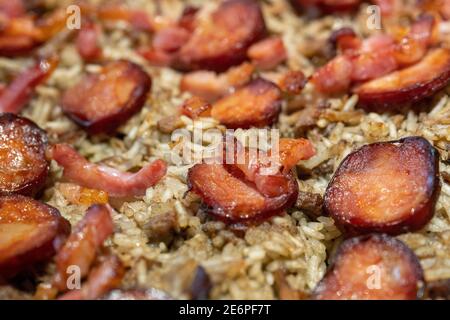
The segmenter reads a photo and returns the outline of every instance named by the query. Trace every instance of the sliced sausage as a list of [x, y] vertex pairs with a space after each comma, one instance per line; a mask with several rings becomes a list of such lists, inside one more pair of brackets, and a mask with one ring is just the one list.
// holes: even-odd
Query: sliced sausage
[[259, 78], [252, 81], [248, 84], [235, 92], [219, 100], [212, 105], [211, 116], [216, 119], [229, 128], [237, 128], [262, 127], [271, 125], [275, 122], [281, 110], [282, 99], [280, 89], [273, 83], [263, 79]]
[[66, 144], [57, 144], [52, 147], [47, 156], [55, 160], [58, 164], [64, 168], [64, 176], [65, 178], [86, 188], [95, 189], [107, 192], [110, 197], [124, 197], [141, 196], [145, 194], [146, 189], [158, 183], [165, 174], [167, 169], [167, 164], [163, 161], [158, 159], [148, 164], [135, 173], [122, 172], [116, 169], [102, 165], [91, 163], [89, 162], [70, 146]]
[[426, 139], [419, 137], [408, 137], [397, 141], [376, 143], [364, 146], [348, 155], [340, 165], [328, 186], [325, 194], [324, 205], [325, 211], [332, 216], [343, 230], [352, 233], [382, 232], [392, 234], [396, 234], [420, 229], [432, 218], [439, 187], [438, 153]]
[[99, 74], [90, 74], [73, 87], [67, 90], [64, 94], [62, 100], [62, 107], [65, 113], [79, 125], [92, 134], [114, 131], [117, 127], [124, 123], [132, 116], [141, 110], [146, 100], [151, 87], [151, 79], [141, 67], [129, 61], [121, 60], [106, 64]]
[[355, 88], [353, 92], [359, 95], [359, 105], [364, 108], [371, 111], [385, 111], [402, 104], [413, 103], [428, 97], [446, 86], [450, 81], [450, 50], [442, 48], [430, 51], [419, 63], [412, 66], [392, 73], [380, 78], [365, 83]]
[[46, 133], [30, 120], [8, 113], [2, 113], [0, 116], [0, 194], [4, 195], [8, 194], [17, 193], [25, 195], [34, 195], [41, 190], [45, 183], [48, 173], [49, 167], [49, 163], [46, 158], [45, 153], [48, 141]]
[[322, 300], [415, 300], [421, 296], [424, 281], [422, 268], [415, 254], [405, 245], [400, 241], [387, 235], [379, 234], [373, 234], [345, 240], [341, 245], [338, 250], [331, 266], [321, 281], [314, 290], [312, 295], [313, 299]]
[[248, 47], [263, 37], [266, 31], [265, 24], [259, 4], [255, 1], [251, 0], [228, 0], [221, 3], [208, 19], [199, 21], [189, 40], [181, 47], [176, 56], [173, 66], [178, 69], [186, 71], [192, 70], [205, 69], [219, 72], [224, 71], [230, 67], [242, 63], [246, 58], [246, 54]]
[[15, 275], [19, 272], [32, 267], [35, 263], [44, 261], [53, 256], [63, 243], [70, 232], [70, 225], [68, 221], [61, 216], [57, 209], [30, 198], [20, 195], [0, 196], [0, 278], [8, 278]]

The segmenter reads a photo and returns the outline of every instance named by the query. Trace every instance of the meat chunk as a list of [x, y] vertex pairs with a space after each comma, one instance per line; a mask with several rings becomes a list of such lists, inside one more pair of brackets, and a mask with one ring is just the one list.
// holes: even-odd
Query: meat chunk
[[348, 155], [340, 165], [326, 190], [324, 208], [327, 213], [332, 216], [340, 227], [345, 231], [352, 233], [382, 232], [392, 234], [418, 230], [424, 226], [432, 217], [439, 187], [438, 154], [428, 141], [420, 137], [408, 137], [397, 141], [376, 143], [364, 146]]
[[406, 68], [392, 73], [380, 78], [365, 83], [357, 87], [353, 90], [359, 97], [359, 105], [368, 110], [373, 111], [385, 111], [406, 103], [414, 103], [432, 95], [446, 86], [450, 81], [450, 50], [442, 48], [430, 51], [419, 63]]
[[177, 53], [173, 66], [184, 71], [204, 69], [221, 72], [226, 70], [230, 67], [242, 63], [246, 58], [247, 49], [254, 43], [259, 40], [264, 36], [266, 31], [265, 24], [259, 4], [255, 1], [251, 0], [228, 0], [221, 3], [217, 9], [206, 19], [198, 21], [197, 25], [189, 39], [181, 48]]
[[102, 55], [102, 49], [99, 42], [100, 31], [101, 33], [100, 27], [93, 22], [88, 20], [82, 23], [82, 27], [79, 31], [75, 43], [79, 54], [84, 60], [88, 62], [98, 60]]
[[0, 114], [0, 194], [4, 195], [8, 194], [17, 193], [25, 195], [34, 195], [41, 190], [45, 183], [48, 174], [49, 164], [45, 156], [48, 139], [46, 133], [30, 120], [8, 113]]
[[57, 209], [30, 198], [20, 195], [0, 196], [0, 279], [9, 278], [24, 270], [32, 267], [35, 263], [44, 261], [52, 257], [61, 246], [70, 232], [70, 225], [68, 221], [62, 217]]
[[151, 79], [141, 67], [131, 62], [123, 60], [119, 60], [105, 65], [100, 74], [92, 74], [87, 76], [77, 84], [65, 92], [62, 99], [62, 108], [67, 115], [79, 125], [92, 134], [113, 132], [118, 126], [124, 123], [132, 116], [141, 110], [145, 103], [151, 87]]
[[65, 244], [58, 253], [55, 259], [57, 270], [53, 285], [60, 291], [65, 291], [68, 289], [67, 280], [71, 273], [69, 268], [76, 266], [79, 268], [80, 276], [83, 277], [87, 275], [103, 243], [112, 233], [114, 228], [111, 213], [111, 208], [106, 205], [93, 205], [87, 210], [86, 214], [83, 218], [77, 225]]
[[51, 58], [39, 60], [35, 65], [30, 68], [25, 70], [16, 76], [13, 80], [0, 94], [0, 112], [19, 113], [26, 105], [31, 98], [35, 88], [47, 80], [50, 75], [52, 74], [58, 63], [58, 59], [55, 57], [51, 57]]
[[291, 2], [294, 6], [297, 9], [301, 12], [308, 8], [314, 8], [319, 10], [323, 13], [349, 12], [353, 10], [359, 6], [362, 0], [291, 0]]
[[173, 300], [168, 294], [160, 290], [153, 288], [148, 289], [137, 289], [123, 290], [117, 289], [119, 290], [113, 290], [103, 297], [104, 300]]
[[120, 197], [141, 196], [145, 194], [146, 189], [156, 184], [165, 175], [167, 167], [166, 163], [160, 159], [148, 164], [135, 173], [125, 173], [113, 168], [88, 162], [86, 159], [79, 154], [70, 146], [66, 144], [58, 144], [53, 146], [48, 156], [54, 159], [58, 164], [64, 168], [64, 177], [69, 180], [87, 188], [101, 190], [106, 192], [112, 197]]
[[229, 128], [237, 128], [262, 127], [271, 125], [277, 118], [281, 110], [281, 93], [278, 87], [271, 82], [258, 78], [248, 84], [235, 92], [219, 100], [212, 105], [211, 116], [216, 119]]
[[247, 54], [253, 64], [259, 69], [264, 70], [268, 70], [272, 69], [276, 67], [287, 59], [287, 53], [282, 38], [278, 37], [272, 37], [260, 41], [252, 45], [248, 50]]
[[317, 286], [312, 295], [314, 299], [324, 300], [414, 300], [420, 297], [424, 281], [422, 268], [415, 254], [405, 245], [401, 241], [383, 234], [373, 234], [349, 239], [342, 243], [336, 254], [333, 263], [322, 280]]

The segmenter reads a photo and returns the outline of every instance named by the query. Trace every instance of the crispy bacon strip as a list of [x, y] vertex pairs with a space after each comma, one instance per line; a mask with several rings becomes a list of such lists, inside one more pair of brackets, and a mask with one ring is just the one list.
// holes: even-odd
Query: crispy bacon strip
[[89, 300], [98, 299], [119, 286], [125, 273], [125, 270], [123, 265], [116, 255], [109, 255], [102, 258], [98, 265], [91, 270], [87, 280], [83, 285], [81, 289], [71, 291], [58, 298], [60, 300]]
[[93, 205], [87, 210], [86, 214], [83, 218], [77, 225], [72, 233], [64, 245], [59, 251], [55, 259], [57, 268], [57, 272], [54, 279], [53, 285], [60, 291], [67, 291], [67, 279], [70, 274], [69, 268], [73, 266], [77, 266], [80, 272], [80, 276], [83, 277], [87, 275], [91, 266], [95, 259], [98, 251], [105, 241], [113, 232], [113, 223], [111, 215], [111, 208], [107, 205]]
[[274, 68], [285, 61], [287, 58], [287, 52], [281, 37], [272, 37], [260, 41], [254, 44], [248, 49], [247, 54], [250, 59], [255, 66], [259, 69], [265, 70], [269, 70]]
[[58, 164], [64, 168], [64, 177], [73, 182], [87, 188], [101, 190], [106, 192], [112, 197], [118, 197], [141, 196], [145, 193], [146, 189], [156, 184], [165, 175], [167, 167], [166, 163], [160, 159], [148, 164], [135, 173], [120, 172], [119, 170], [99, 164], [90, 163], [70, 146], [66, 144], [55, 144], [51, 150], [50, 155]]
[[35, 88], [46, 80], [52, 74], [58, 63], [58, 59], [54, 56], [50, 58], [38, 61], [35, 65], [16, 76], [12, 82], [4, 89], [0, 95], [0, 112], [19, 113], [26, 104], [28, 103]]

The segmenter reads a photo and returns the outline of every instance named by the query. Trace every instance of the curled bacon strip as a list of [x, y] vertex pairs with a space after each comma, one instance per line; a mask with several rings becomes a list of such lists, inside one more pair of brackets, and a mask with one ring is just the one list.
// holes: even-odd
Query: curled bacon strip
[[[189, 170], [188, 179], [190, 190], [199, 195], [207, 207], [207, 211], [218, 218], [227, 222], [237, 222], [260, 221], [280, 212], [294, 203], [298, 192], [298, 186], [290, 170], [293, 163], [299, 159], [305, 159], [311, 156], [311, 147], [308, 142], [302, 141], [305, 151], [293, 148], [294, 143], [286, 143], [279, 146], [283, 148], [280, 153], [288, 156], [282, 158], [283, 171], [279, 162], [270, 162], [269, 155], [263, 152], [258, 152], [254, 149], [243, 149], [241, 145], [237, 143], [237, 148], [232, 151], [226, 150], [226, 157], [233, 164], [207, 163], [197, 164]], [[294, 159], [289, 159], [291, 154]], [[276, 166], [270, 168], [270, 164]]]
[[98, 251], [105, 241], [113, 232], [113, 223], [111, 215], [111, 208], [107, 205], [93, 205], [87, 210], [86, 214], [83, 218], [77, 225], [72, 233], [64, 245], [59, 251], [55, 259], [57, 268], [57, 272], [53, 284], [60, 291], [67, 291], [67, 279], [70, 274], [69, 269], [72, 266], [77, 266], [80, 271], [80, 276], [83, 277], [87, 275], [96, 257]]
[[35, 65], [16, 76], [12, 82], [4, 89], [0, 95], [0, 112], [19, 113], [28, 102], [35, 88], [42, 83], [52, 74], [58, 63], [58, 59], [54, 56], [52, 58], [39, 60]]
[[90, 272], [87, 280], [83, 285], [81, 289], [71, 291], [58, 298], [60, 300], [89, 300], [98, 299], [119, 286], [125, 273], [124, 267], [120, 260], [114, 255], [109, 255], [102, 258], [98, 264]]
[[73, 182], [87, 188], [101, 190], [106, 192], [112, 197], [117, 197], [140, 196], [145, 194], [146, 189], [156, 184], [166, 174], [166, 165], [164, 161], [158, 160], [148, 164], [136, 173], [127, 173], [121, 172], [113, 168], [101, 165], [90, 163], [70, 146], [66, 144], [55, 144], [49, 154], [58, 164], [64, 168], [64, 177]]
[[281, 110], [281, 91], [275, 84], [261, 78], [252, 81], [248, 84], [235, 92], [219, 100], [212, 105], [211, 116], [216, 119], [229, 128], [248, 128], [252, 126], [261, 127], [271, 125], [276, 119]]

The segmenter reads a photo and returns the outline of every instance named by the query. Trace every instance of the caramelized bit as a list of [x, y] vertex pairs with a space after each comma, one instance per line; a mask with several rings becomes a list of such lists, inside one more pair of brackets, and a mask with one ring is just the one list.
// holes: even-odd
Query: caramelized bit
[[89, 274], [87, 281], [83, 284], [81, 289], [70, 291], [59, 298], [59, 300], [92, 300], [97, 299], [103, 296], [107, 293], [116, 288], [119, 287], [125, 274], [124, 266], [117, 256], [113, 255], [109, 255], [101, 258], [99, 263], [93, 268]]
[[281, 138], [279, 142], [279, 158], [280, 163], [283, 167], [283, 171], [285, 172], [289, 171], [297, 165], [299, 161], [303, 160], [308, 159], [315, 155], [315, 150], [313, 146], [309, 140], [301, 138], [297, 139], [287, 138]]
[[347, 91], [351, 84], [351, 76], [353, 67], [352, 62], [350, 58], [344, 55], [339, 55], [324, 66], [318, 69], [311, 77], [311, 81], [314, 85], [316, 90], [321, 93], [330, 94], [335, 94]]
[[112, 132], [136, 113], [140, 111], [146, 101], [151, 85], [151, 79], [141, 67], [129, 61], [121, 60], [115, 62], [111, 62], [104, 66], [100, 74], [92, 74], [87, 76], [79, 83], [65, 92], [62, 99], [62, 108], [68, 115], [72, 119], [90, 133], [95, 134], [105, 132]]
[[181, 113], [193, 119], [197, 119], [199, 117], [206, 117], [210, 115], [211, 107], [211, 105], [207, 102], [197, 97], [192, 97], [184, 102], [181, 108]]
[[258, 69], [267, 70], [273, 69], [283, 62], [287, 59], [287, 53], [283, 41], [280, 37], [272, 37], [260, 41], [254, 44], [249, 48], [248, 52], [248, 56], [252, 62]]
[[0, 115], [0, 194], [4, 195], [7, 194], [17, 193], [25, 195], [34, 195], [41, 190], [45, 183], [48, 174], [49, 162], [46, 160], [45, 153], [48, 141], [46, 133], [30, 120], [8, 113], [4, 113]]
[[0, 278], [8, 278], [15, 275], [25, 269], [32, 267], [35, 263], [44, 261], [52, 257], [62, 244], [70, 232], [70, 225], [68, 221], [64, 219], [56, 209], [30, 198], [19, 195], [12, 195], [0, 197]]
[[244, 87], [214, 103], [211, 112], [212, 117], [216, 119], [229, 128], [248, 128], [253, 126], [258, 127], [270, 126], [276, 119], [281, 110], [281, 93], [278, 87], [271, 82], [260, 78], [252, 81]]
[[73, 182], [79, 185], [87, 188], [101, 190], [107, 192], [110, 197], [120, 197], [141, 196], [145, 194], [146, 189], [156, 184], [165, 175], [167, 166], [163, 160], [157, 160], [148, 164], [135, 173], [122, 172], [113, 168], [89, 162], [79, 154], [70, 146], [66, 144], [58, 144], [53, 146], [49, 156], [55, 160], [58, 164], [64, 168], [64, 177]]
[[100, 190], [85, 188], [75, 184], [69, 183], [62, 183], [58, 185], [58, 189], [63, 195], [69, 203], [73, 204], [82, 205], [104, 204], [108, 204], [108, 194], [105, 192]]
[[303, 72], [299, 71], [288, 71], [287, 73], [283, 75], [278, 84], [281, 90], [288, 95], [297, 95], [301, 93], [307, 82], [307, 79]]
[[58, 253], [55, 260], [56, 261], [57, 273], [54, 280], [54, 286], [60, 291], [65, 291], [68, 289], [66, 284], [67, 279], [70, 275], [69, 268], [76, 265], [80, 270], [80, 276], [83, 277], [87, 275], [96, 257], [98, 250], [102, 246], [104, 241], [113, 233], [113, 223], [111, 215], [111, 207], [103, 205], [93, 205], [87, 210], [86, 214], [83, 218], [77, 225], [65, 244]]
[[438, 168], [438, 154], [428, 141], [420, 137], [409, 137], [397, 141], [376, 143], [364, 146], [346, 157], [337, 170], [326, 191], [324, 207], [326, 212], [331, 215], [342, 229], [351, 233], [357, 233], [380, 232], [392, 234], [418, 230], [424, 226], [432, 217], [439, 187]]
[[450, 81], [450, 50], [441, 48], [430, 51], [420, 62], [410, 67], [392, 73], [385, 76], [368, 82], [356, 87], [354, 91], [359, 97], [359, 104], [366, 109], [380, 111], [388, 110], [393, 107], [407, 103], [412, 103], [423, 99], [432, 95], [439, 90], [445, 87]]
[[230, 68], [227, 72], [220, 74], [210, 71], [196, 71], [185, 74], [182, 79], [180, 85], [180, 89], [183, 91], [187, 91], [208, 101], [214, 101], [222, 97], [250, 81], [255, 69], [252, 64], [245, 62], [238, 66]]
[[203, 69], [217, 71], [223, 71], [234, 65], [242, 63], [246, 58], [246, 53], [249, 46], [262, 38], [265, 34], [265, 24], [258, 2], [251, 0], [228, 0], [221, 3], [219, 7], [208, 18], [197, 22], [197, 26], [186, 44], [182, 46], [178, 53], [174, 62], [174, 67], [183, 70], [194, 70]]
[[16, 76], [13, 80], [0, 94], [0, 112], [19, 113], [29, 101], [36, 87], [46, 81], [58, 64], [58, 60], [55, 56], [49, 59], [43, 59], [37, 62], [35, 65]]
[[414, 300], [420, 297], [423, 283], [423, 272], [417, 257], [408, 247], [398, 240], [386, 235], [373, 234], [349, 239], [342, 243], [336, 254], [333, 263], [323, 279], [317, 286], [313, 293], [313, 298], [320, 300], [348, 300], [352, 299], [363, 300]]

